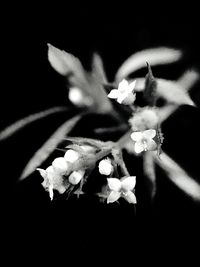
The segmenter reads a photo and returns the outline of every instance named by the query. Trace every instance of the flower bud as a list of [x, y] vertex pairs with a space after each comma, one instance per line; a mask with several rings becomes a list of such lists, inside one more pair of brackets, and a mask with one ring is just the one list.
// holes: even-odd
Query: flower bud
[[54, 170], [57, 174], [64, 175], [68, 169], [68, 164], [64, 158], [65, 157], [60, 157], [56, 158], [52, 163], [52, 167], [53, 165]]
[[70, 174], [69, 178], [69, 182], [74, 185], [78, 184], [80, 182], [84, 175], [85, 171], [81, 170], [77, 171], [75, 171]]
[[111, 164], [111, 160], [107, 158], [108, 159], [101, 160], [99, 163], [99, 170], [100, 174], [104, 175], [108, 175], [107, 176], [111, 174], [113, 171], [113, 165]]
[[133, 131], [144, 131], [148, 129], [154, 129], [158, 123], [158, 117], [155, 110], [146, 108], [148, 109], [143, 109], [139, 111], [135, 114], [134, 115], [129, 121], [129, 122], [131, 126]]
[[70, 149], [68, 150], [67, 150], [64, 156], [65, 161], [72, 163], [74, 163], [77, 159], [78, 161], [79, 155], [79, 153], [74, 150]]

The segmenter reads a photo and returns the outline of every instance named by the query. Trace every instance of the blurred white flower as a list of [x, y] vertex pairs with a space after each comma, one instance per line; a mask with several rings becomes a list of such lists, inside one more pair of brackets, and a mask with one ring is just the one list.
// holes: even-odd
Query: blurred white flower
[[111, 174], [113, 171], [113, 164], [112, 166], [111, 161], [108, 157], [107, 159], [104, 159], [99, 162], [99, 170], [100, 174], [104, 175], [108, 175], [107, 176]]
[[84, 176], [85, 172], [84, 170], [77, 170], [79, 171], [74, 171], [70, 174], [69, 178], [69, 182], [74, 185], [78, 184]]
[[123, 79], [119, 84], [118, 89], [113, 89], [108, 95], [109, 98], [116, 99], [118, 103], [128, 105], [130, 105], [134, 103], [136, 96], [134, 92], [133, 91], [135, 87], [136, 81], [137, 80], [135, 80], [129, 84], [127, 80]]
[[64, 156], [64, 158], [67, 162], [74, 163], [77, 159], [78, 161], [79, 155], [79, 153], [77, 151], [70, 149], [68, 150], [67, 150]]
[[132, 140], [135, 141], [135, 146], [134, 146], [136, 154], [137, 153], [141, 153], [143, 151], [155, 150], [157, 146], [155, 141], [151, 139], [154, 138], [156, 135], [156, 130], [152, 129], [150, 129], [145, 131], [139, 132], [133, 132], [131, 135]]
[[122, 180], [120, 180], [116, 178], [108, 178], [107, 180], [108, 182], [108, 186], [111, 191], [107, 199], [107, 203], [112, 203], [116, 201], [121, 197], [125, 198], [129, 203], [133, 203], [133, 204], [137, 203], [135, 194], [132, 192], [135, 187], [136, 181], [136, 176], [130, 176], [128, 177], [127, 177]]
[[129, 119], [129, 123], [131, 126], [133, 131], [143, 131], [149, 129], [155, 128], [158, 123], [158, 116], [155, 108], [146, 108], [138, 111], [134, 114], [132, 118]]
[[55, 159], [52, 163], [52, 165], [54, 169], [57, 174], [64, 175], [67, 171], [69, 166], [64, 157], [59, 157]]
[[69, 92], [68, 96], [70, 101], [75, 105], [81, 107], [87, 106], [91, 106], [93, 102], [91, 97], [85, 95], [80, 88], [76, 87], [71, 87], [69, 88]]

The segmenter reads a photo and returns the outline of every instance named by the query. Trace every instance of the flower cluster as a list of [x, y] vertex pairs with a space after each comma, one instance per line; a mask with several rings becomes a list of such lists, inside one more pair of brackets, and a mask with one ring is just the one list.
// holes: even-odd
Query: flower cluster
[[[48, 60], [52, 67], [67, 80], [67, 93], [68, 99], [71, 103], [76, 115], [69, 116], [39, 149], [28, 162], [21, 175], [20, 180], [24, 179], [33, 173], [44, 162], [64, 139], [72, 143], [65, 147], [65, 155], [57, 158], [45, 169], [38, 169], [43, 179], [42, 185], [49, 193], [51, 200], [54, 196], [54, 190], [66, 195], [86, 193], [85, 185], [92, 174], [93, 170], [98, 168], [98, 176], [94, 175], [96, 179], [101, 179], [98, 196], [107, 199], [107, 203], [112, 203], [122, 198], [131, 203], [136, 204], [135, 180], [134, 171], [130, 171], [123, 158], [125, 149], [130, 157], [139, 156], [143, 161], [143, 171], [146, 178], [151, 184], [149, 192], [151, 197], [155, 196], [157, 175], [155, 169], [156, 163], [164, 170], [168, 178], [185, 193], [194, 199], [200, 201], [200, 185], [191, 177], [172, 159], [161, 148], [164, 139], [161, 127], [163, 122], [181, 105], [196, 106], [188, 92], [199, 79], [199, 73], [194, 69], [186, 70], [181, 77], [177, 77], [175, 81], [154, 77], [151, 68], [153, 66], [177, 62], [183, 55], [180, 50], [164, 47], [159, 47], [140, 51], [126, 59], [117, 71], [113, 81], [108, 81], [100, 55], [95, 53], [92, 58], [92, 65], [89, 71], [85, 69], [80, 60], [73, 55], [48, 44]], [[4, 140], [27, 125], [39, 119], [44, 118], [52, 114], [63, 112], [71, 108], [61, 107], [54, 107], [28, 116], [7, 127], [0, 132], [0, 141]], [[114, 124], [104, 127], [95, 123], [91, 133], [95, 135], [95, 139], [83, 137], [73, 137], [72, 131], [82, 119], [86, 119], [88, 115], [93, 117], [104, 116]], [[147, 73], [145, 77], [131, 78], [135, 72], [147, 66]], [[114, 138], [119, 140], [112, 141], [112, 133]], [[160, 99], [163, 106], [158, 103]], [[80, 127], [80, 135], [82, 130]]]
[[[52, 163], [53, 164], [46, 169], [46, 170], [38, 168], [37, 170], [39, 171], [44, 180], [42, 183], [43, 186], [49, 193], [51, 200], [53, 199], [53, 190], [57, 190], [60, 194], [63, 194], [66, 190], [68, 188], [69, 184], [75, 185], [79, 183], [84, 176], [85, 172], [83, 169], [82, 169], [75, 171], [70, 172], [73, 168], [73, 164], [74, 166], [80, 157], [80, 155], [77, 151], [70, 149], [65, 152], [64, 157], [59, 157], [55, 159]], [[68, 179], [67, 183], [65, 177], [66, 176], [69, 175]]]

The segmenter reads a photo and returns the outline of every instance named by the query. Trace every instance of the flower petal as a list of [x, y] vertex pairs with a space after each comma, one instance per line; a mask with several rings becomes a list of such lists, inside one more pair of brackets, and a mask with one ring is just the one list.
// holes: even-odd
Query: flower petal
[[119, 179], [115, 178], [109, 178], [107, 179], [109, 188], [114, 191], [119, 192], [121, 188], [121, 181]]
[[136, 204], [137, 202], [135, 194], [133, 192], [129, 191], [129, 192], [126, 193], [128, 194], [124, 195], [124, 198], [130, 203]]
[[136, 80], [135, 80], [129, 84], [129, 88], [128, 91], [131, 92], [134, 90], [136, 84]]
[[119, 83], [118, 88], [118, 90], [121, 92], [125, 92], [123, 91], [127, 90], [128, 86], [128, 81], [124, 79]]
[[41, 173], [40, 174], [44, 179], [47, 178], [47, 171], [43, 169], [39, 168], [35, 169], [37, 170]]
[[135, 145], [134, 149], [135, 147], [135, 152], [138, 154], [145, 150], [144, 144], [141, 142], [137, 142], [136, 141]]
[[141, 140], [143, 136], [142, 132], [133, 132], [131, 135], [131, 139], [137, 142], [137, 141]]
[[149, 139], [151, 139], [155, 137], [156, 135], [156, 130], [152, 129], [150, 129], [143, 132], [143, 137]]
[[118, 98], [119, 93], [117, 89], [115, 89], [111, 90], [111, 91], [108, 95], [109, 98], [116, 99]]
[[156, 142], [153, 140], [147, 140], [147, 150], [152, 151], [152, 150], [156, 150], [157, 146]]
[[107, 199], [107, 203], [112, 203], [116, 201], [120, 198], [121, 194], [121, 192], [111, 191], [111, 192], [108, 197]]
[[134, 189], [136, 182], [136, 176], [132, 176], [125, 178], [122, 182], [121, 180], [122, 188], [125, 192], [126, 191], [132, 191]]
[[127, 94], [125, 93], [121, 94], [123, 93], [119, 93], [117, 100], [118, 103], [121, 104], [122, 104], [122, 103], [127, 96]]

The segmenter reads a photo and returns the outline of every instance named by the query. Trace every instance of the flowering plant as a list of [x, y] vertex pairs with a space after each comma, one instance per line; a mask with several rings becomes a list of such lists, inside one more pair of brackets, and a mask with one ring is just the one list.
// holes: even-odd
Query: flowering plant
[[[93, 193], [102, 200], [110, 203], [121, 201], [121, 198], [134, 205], [137, 203], [137, 177], [126, 161], [126, 154], [134, 158], [141, 157], [143, 161], [143, 171], [146, 178], [149, 182], [149, 193], [152, 199], [155, 198], [157, 177], [155, 167], [160, 166], [166, 173], [169, 179], [181, 190], [195, 201], [200, 201], [200, 184], [186, 173], [167, 153], [162, 150], [162, 145], [165, 141], [162, 129], [162, 124], [181, 105], [196, 106], [188, 92], [199, 78], [199, 74], [194, 70], [188, 70], [176, 81], [172, 81], [155, 77], [152, 71], [153, 66], [177, 62], [183, 56], [180, 51], [165, 47], [149, 49], [136, 53], [128, 58], [122, 65], [117, 72], [113, 82], [109, 82], [106, 76], [101, 58], [98, 54], [94, 54], [91, 71], [85, 70], [78, 58], [49, 44], [48, 49], [48, 58], [51, 65], [58, 73], [66, 78], [68, 87], [68, 98], [72, 106], [77, 112], [73, 117], [64, 122], [33, 156], [26, 166], [21, 175], [20, 180], [23, 180], [38, 170], [43, 180], [42, 185], [49, 194], [51, 201], [55, 198], [55, 191], [67, 198], [74, 194], [78, 196], [88, 193], [87, 186], [94, 172], [98, 170], [97, 181], [97, 187]], [[90, 114], [107, 115], [112, 119], [112, 125], [108, 125], [104, 128], [94, 126], [94, 137], [73, 135], [73, 131], [81, 120]], [[0, 132], [0, 140], [3, 141], [25, 126], [37, 120], [48, 116], [54, 113], [64, 112], [66, 107], [55, 107], [29, 116], [13, 124]], [[54, 158], [50, 165], [41, 166], [55, 150], [60, 152], [59, 157]], [[139, 68], [146, 68], [146, 76], [130, 78]], [[105, 139], [100, 137], [105, 133], [111, 136]], [[163, 105], [159, 105], [159, 100], [165, 100]], [[116, 134], [114, 140], [111, 138], [114, 133]]]

